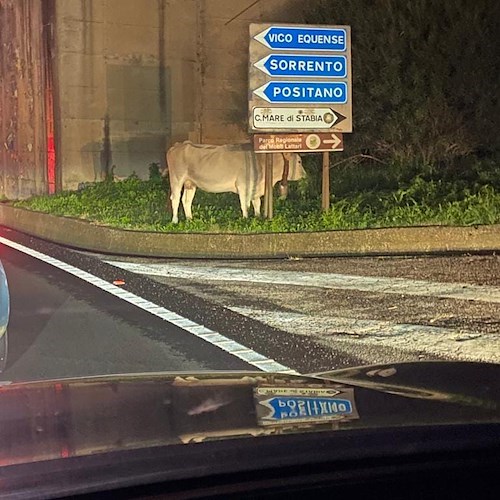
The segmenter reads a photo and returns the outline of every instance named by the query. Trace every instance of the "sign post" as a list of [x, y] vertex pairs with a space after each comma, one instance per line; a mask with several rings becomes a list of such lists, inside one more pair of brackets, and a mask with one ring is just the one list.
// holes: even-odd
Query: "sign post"
[[273, 219], [273, 157], [273, 153], [269, 153], [265, 155], [265, 182], [264, 205], [264, 216], [268, 219]]
[[272, 218], [272, 190], [272, 171], [268, 171], [270, 152], [324, 152], [322, 175], [323, 182], [322, 203], [323, 210], [329, 210], [329, 151], [343, 151], [343, 133], [352, 133], [351, 35], [349, 26], [287, 25], [266, 23], [250, 25], [249, 63], [249, 105], [248, 116], [250, 133], [254, 134], [254, 152], [266, 154], [265, 216]]
[[327, 211], [330, 207], [330, 182], [329, 169], [330, 157], [329, 152], [323, 152], [322, 165], [322, 211]]

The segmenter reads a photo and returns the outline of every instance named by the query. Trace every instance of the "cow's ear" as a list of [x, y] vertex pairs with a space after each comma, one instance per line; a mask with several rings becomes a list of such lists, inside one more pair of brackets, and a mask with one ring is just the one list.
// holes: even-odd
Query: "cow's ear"
[[292, 158], [292, 153], [288, 152], [282, 152], [283, 156], [286, 161], [290, 161]]

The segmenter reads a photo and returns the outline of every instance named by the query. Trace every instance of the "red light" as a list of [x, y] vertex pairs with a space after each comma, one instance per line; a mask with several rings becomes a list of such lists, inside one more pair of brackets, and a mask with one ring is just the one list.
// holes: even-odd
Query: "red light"
[[53, 97], [51, 82], [48, 82], [46, 90], [45, 100], [46, 116], [46, 130], [47, 152], [47, 157], [46, 161], [47, 171], [48, 193], [53, 194], [55, 193], [56, 179], [56, 154], [55, 143], [54, 120]]

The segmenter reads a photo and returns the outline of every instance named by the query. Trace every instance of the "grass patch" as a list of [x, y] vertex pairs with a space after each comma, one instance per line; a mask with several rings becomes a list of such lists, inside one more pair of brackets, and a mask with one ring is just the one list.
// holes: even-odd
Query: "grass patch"
[[275, 199], [275, 216], [271, 221], [253, 217], [242, 219], [237, 194], [212, 194], [198, 191], [193, 204], [194, 220], [184, 221], [181, 208], [181, 222], [176, 225], [170, 222], [171, 215], [166, 210], [168, 183], [154, 174], [149, 181], [143, 181], [134, 176], [120, 182], [106, 181], [90, 185], [76, 192], [64, 192], [51, 196], [41, 196], [26, 200], [15, 202], [15, 206], [60, 216], [75, 217], [119, 228], [167, 232], [291, 232], [431, 225], [475, 225], [500, 223], [500, 190], [497, 177], [493, 178], [482, 171], [473, 179], [457, 180], [436, 177], [431, 173], [420, 172], [409, 180], [386, 178], [375, 182], [377, 190], [370, 189], [366, 181], [370, 174], [366, 170], [358, 172], [363, 181], [357, 190], [352, 188], [356, 183], [355, 173], [351, 168], [348, 183], [339, 175], [332, 175], [331, 210], [321, 213], [316, 177], [310, 174], [307, 180], [290, 184], [290, 194], [287, 200]]

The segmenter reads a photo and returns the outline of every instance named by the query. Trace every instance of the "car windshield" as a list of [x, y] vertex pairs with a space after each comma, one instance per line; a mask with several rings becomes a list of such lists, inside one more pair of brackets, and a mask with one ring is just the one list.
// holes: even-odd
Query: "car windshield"
[[[363, 419], [353, 386], [373, 389], [372, 374], [393, 395], [443, 400], [499, 413], [486, 371], [500, 362], [500, 7], [496, 0], [136, 0], [0, 0], [0, 413], [9, 400], [10, 416], [26, 409], [12, 394], [35, 387], [56, 394], [79, 394], [72, 411], [99, 411], [123, 379], [131, 384], [123, 394], [139, 406], [157, 401], [159, 379], [173, 385], [171, 400], [184, 409], [185, 435], [197, 432], [188, 419], [214, 417], [208, 427], [222, 433], [220, 426], [251, 406], [255, 427], [269, 429], [269, 420], [299, 418], [302, 423]], [[235, 373], [234, 388], [182, 391], [177, 385], [199, 379], [202, 388], [213, 374], [225, 379]], [[110, 376], [107, 389], [84, 385], [88, 377]], [[420, 414], [405, 400], [399, 407], [409, 419]], [[319, 388], [303, 376], [324, 374]], [[231, 396], [241, 384], [251, 384], [250, 392]], [[377, 417], [376, 426], [395, 421], [393, 416]], [[474, 418], [464, 410], [456, 419]], [[253, 394], [252, 405], [243, 396]]]

